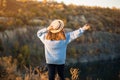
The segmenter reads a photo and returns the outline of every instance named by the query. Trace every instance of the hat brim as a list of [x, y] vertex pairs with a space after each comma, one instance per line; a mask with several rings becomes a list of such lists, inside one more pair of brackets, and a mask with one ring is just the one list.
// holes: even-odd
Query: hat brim
[[58, 28], [60, 29], [54, 30], [50, 30], [50, 32], [55, 33], [61, 32], [60, 31], [64, 28], [62, 27]]

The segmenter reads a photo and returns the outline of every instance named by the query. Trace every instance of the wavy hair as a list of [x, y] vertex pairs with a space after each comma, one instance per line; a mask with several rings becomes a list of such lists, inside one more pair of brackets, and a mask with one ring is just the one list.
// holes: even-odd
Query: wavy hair
[[65, 34], [63, 30], [61, 30], [61, 31], [57, 33], [53, 33], [49, 31], [46, 36], [46, 39], [49, 40], [65, 40], [66, 38]]

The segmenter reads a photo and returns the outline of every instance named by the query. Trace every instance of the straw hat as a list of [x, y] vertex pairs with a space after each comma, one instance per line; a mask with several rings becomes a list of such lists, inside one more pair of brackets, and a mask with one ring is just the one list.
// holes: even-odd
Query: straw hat
[[52, 27], [54, 29], [50, 30], [50, 32], [55, 33], [57, 33], [61, 31], [64, 27], [64, 22], [61, 20], [57, 19], [57, 20], [52, 21], [50, 25], [47, 27]]

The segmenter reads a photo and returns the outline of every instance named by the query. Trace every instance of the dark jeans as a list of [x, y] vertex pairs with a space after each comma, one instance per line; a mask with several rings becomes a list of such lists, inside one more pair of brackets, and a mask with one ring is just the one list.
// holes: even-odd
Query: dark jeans
[[56, 72], [57, 72], [60, 78], [60, 80], [65, 80], [64, 77], [64, 64], [59, 65], [55, 64], [47, 64], [48, 70], [48, 72], [49, 80], [55, 80], [55, 76]]

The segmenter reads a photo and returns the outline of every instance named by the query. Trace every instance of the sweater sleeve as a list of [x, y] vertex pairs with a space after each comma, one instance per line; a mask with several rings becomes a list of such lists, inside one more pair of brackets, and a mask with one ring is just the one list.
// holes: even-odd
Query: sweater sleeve
[[44, 29], [38, 30], [37, 35], [37, 36], [44, 44], [45, 36], [46, 31], [47, 33], [47, 28], [42, 28]]
[[71, 32], [66, 33], [66, 42], [67, 44], [79, 37], [83, 34], [84, 30], [81, 28], [80, 28], [76, 30]]

